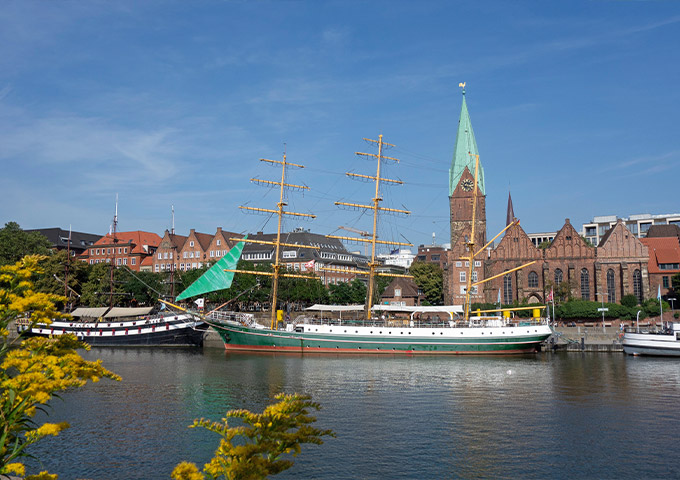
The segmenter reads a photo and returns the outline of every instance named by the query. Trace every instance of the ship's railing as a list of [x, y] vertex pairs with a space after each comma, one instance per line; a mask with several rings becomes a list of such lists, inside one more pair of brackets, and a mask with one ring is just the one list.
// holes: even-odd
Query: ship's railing
[[453, 320], [422, 319], [418, 320], [398, 319], [379, 319], [366, 320], [310, 317], [305, 315], [300, 315], [291, 323], [294, 325], [304, 324], [311, 325], [354, 326], [408, 328], [480, 328], [497, 326], [512, 327], [539, 325], [547, 324], [546, 318], [516, 318], [506, 319], [499, 317], [472, 317], [466, 322], [461, 319]]
[[237, 312], [232, 312], [214, 311], [216, 312], [211, 312], [208, 316], [209, 319], [216, 322], [223, 322], [228, 321], [237, 322], [246, 325], [250, 325], [254, 323], [254, 315], [249, 313]]

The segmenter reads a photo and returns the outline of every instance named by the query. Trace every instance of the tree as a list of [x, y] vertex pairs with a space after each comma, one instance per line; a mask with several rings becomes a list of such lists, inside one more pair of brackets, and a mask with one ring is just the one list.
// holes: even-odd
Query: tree
[[418, 262], [417, 261], [412, 263], [409, 271], [418, 287], [424, 294], [428, 302], [432, 305], [443, 305], [443, 272], [439, 265], [434, 263]]
[[51, 245], [47, 238], [37, 232], [26, 232], [20, 228], [19, 224], [15, 222], [7, 222], [4, 228], [0, 229], [0, 265], [12, 265], [23, 258], [24, 256], [33, 254], [48, 255], [52, 252], [50, 249]]
[[[55, 302], [64, 302], [64, 298], [53, 294], [36, 292], [34, 286], [35, 279], [44, 272], [39, 265], [41, 256], [27, 256], [15, 264], [0, 267], [0, 475], [12, 473], [25, 476], [25, 467], [20, 460], [28, 456], [25, 448], [48, 435], [56, 435], [69, 426], [66, 422], [37, 425], [32, 419], [38, 410], [43, 410], [51, 398], [59, 392], [82, 386], [89, 380], [95, 382], [104, 377], [120, 380], [118, 376], [105, 369], [99, 361], [94, 362], [86, 361], [77, 353], [77, 349], [89, 347], [71, 335], [61, 335], [56, 338], [35, 337], [24, 340], [22, 336], [12, 342], [8, 341], [10, 323], [20, 318], [24, 319], [30, 327], [38, 323], [50, 324], [53, 318], [65, 317], [56, 311]], [[39, 478], [57, 478], [43, 471]]]
[[635, 295], [631, 294], [627, 294], [627, 295], [622, 296], [620, 304], [625, 306], [629, 308], [633, 308], [637, 306], [639, 304], [638, 299]]
[[[309, 415], [310, 410], [319, 410], [321, 405], [312, 401], [310, 396], [295, 394], [290, 395], [278, 394], [275, 398], [278, 402], [266, 407], [262, 414], [253, 413], [244, 409], [228, 411], [222, 422], [213, 422], [204, 419], [196, 420], [190, 428], [204, 428], [221, 436], [220, 443], [214, 457], [204, 467], [203, 472], [210, 478], [223, 478], [233, 480], [247, 480], [263, 479], [289, 469], [294, 463], [286, 455], [296, 456], [300, 453], [302, 444], [323, 444], [322, 436], [335, 436], [331, 430], [321, 430], [311, 426], [317, 419]], [[182, 462], [172, 471], [172, 478], [176, 480], [200, 480], [205, 478], [194, 463]], [[238, 419], [243, 425], [235, 427], [229, 425], [229, 419]]]
[[[68, 284], [68, 293], [69, 303], [77, 303], [83, 285], [87, 280], [89, 273], [89, 265], [73, 258], [68, 258], [66, 250], [62, 250], [40, 260], [40, 267], [45, 273], [35, 280], [35, 286], [36, 290], [44, 293], [51, 293], [57, 295], [62, 295], [66, 294], [64, 282], [66, 280]], [[65, 271], [68, 266], [68, 278], [66, 278]], [[62, 304], [56, 304], [61, 308]]]

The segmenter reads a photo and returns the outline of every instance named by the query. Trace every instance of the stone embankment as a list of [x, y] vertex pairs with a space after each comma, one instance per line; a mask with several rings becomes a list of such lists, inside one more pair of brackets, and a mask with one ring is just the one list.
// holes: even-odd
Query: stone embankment
[[554, 330], [558, 333], [547, 340], [545, 350], [570, 351], [578, 352], [582, 351], [595, 352], [602, 352], [606, 353], [623, 351], [621, 341], [622, 334], [619, 328], [612, 326], [587, 326], [576, 326], [572, 327], [558, 327]]

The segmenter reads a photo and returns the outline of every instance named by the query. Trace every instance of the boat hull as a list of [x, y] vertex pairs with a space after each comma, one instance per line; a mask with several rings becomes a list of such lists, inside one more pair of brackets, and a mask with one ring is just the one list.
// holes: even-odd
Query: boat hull
[[[182, 314], [131, 320], [89, 323], [67, 321], [55, 321], [48, 325], [37, 325], [29, 330], [28, 335], [35, 336], [57, 336], [65, 334], [74, 334], [80, 340], [93, 346], [113, 346], [117, 347], [132, 346], [202, 346], [207, 327], [206, 323], [194, 321], [193, 316]], [[20, 333], [29, 329], [18, 327]]]
[[624, 353], [632, 355], [661, 356], [680, 356], [680, 341], [676, 335], [668, 334], [638, 333], [633, 333], [625, 332], [622, 342]]
[[553, 333], [548, 325], [534, 325], [526, 327], [448, 328], [407, 328], [320, 326], [322, 332], [303, 332], [274, 330], [249, 327], [230, 322], [218, 325], [211, 325], [219, 332], [227, 351], [248, 351], [271, 352], [372, 354], [510, 354], [533, 353], [541, 350], [541, 344]]

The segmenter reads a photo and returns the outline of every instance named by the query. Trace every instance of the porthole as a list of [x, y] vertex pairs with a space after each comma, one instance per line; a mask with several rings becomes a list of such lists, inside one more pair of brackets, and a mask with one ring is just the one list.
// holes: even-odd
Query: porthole
[[347, 333], [346, 329], [345, 331], [344, 329], [344, 333]]
[[403, 335], [405, 333], [402, 331], [399, 333]]
[[435, 335], [435, 332], [432, 332], [433, 335]]
[[379, 334], [382, 334], [384, 332], [380, 331]]
[[408, 334], [410, 335], [411, 333], [409, 330]]
[[355, 333], [358, 333], [358, 331], [355, 331]]
[[443, 335], [443, 332], [440, 332], [440, 335]]

